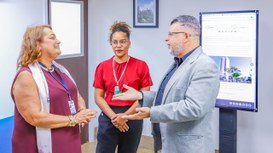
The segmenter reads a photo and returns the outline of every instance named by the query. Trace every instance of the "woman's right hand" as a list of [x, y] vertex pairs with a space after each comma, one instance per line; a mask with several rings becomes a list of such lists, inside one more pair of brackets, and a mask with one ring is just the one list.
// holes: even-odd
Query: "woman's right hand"
[[123, 125], [116, 127], [118, 128], [120, 132], [127, 132], [129, 129], [129, 125], [128, 127], [127, 123], [124, 123]]
[[84, 125], [89, 123], [91, 118], [95, 118], [96, 117], [96, 113], [97, 113], [95, 110], [91, 109], [84, 109], [82, 110], [75, 115], [75, 122], [83, 127]]
[[129, 130], [129, 127], [126, 122], [129, 120], [125, 119], [122, 119], [121, 116], [125, 114], [121, 113], [118, 113], [120, 114], [116, 114], [116, 115], [111, 117], [111, 121], [114, 126], [118, 129], [119, 129], [120, 132], [125, 132]]

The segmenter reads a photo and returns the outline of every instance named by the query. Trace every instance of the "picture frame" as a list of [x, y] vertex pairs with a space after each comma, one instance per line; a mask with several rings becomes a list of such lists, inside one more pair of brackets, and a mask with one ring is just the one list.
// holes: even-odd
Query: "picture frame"
[[58, 59], [59, 59], [84, 56], [84, 15], [83, 17], [84, 13], [83, 1], [76, 1], [56, 0], [50, 0], [49, 3], [49, 23], [52, 27], [59, 40], [61, 41], [61, 48], [62, 52]]
[[159, 5], [159, 0], [133, 0], [133, 27], [136, 28], [158, 28], [158, 15], [159, 9], [158, 11]]

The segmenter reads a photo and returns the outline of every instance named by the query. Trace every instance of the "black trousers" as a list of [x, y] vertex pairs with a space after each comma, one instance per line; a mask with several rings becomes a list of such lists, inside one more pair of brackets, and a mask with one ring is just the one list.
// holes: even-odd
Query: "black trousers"
[[[129, 130], [126, 132], [120, 132], [112, 123], [110, 118], [102, 112], [99, 117], [98, 120], [99, 124], [98, 133], [97, 139], [98, 141], [96, 149], [96, 153], [115, 153], [116, 146], [117, 147], [118, 153], [136, 153], [140, 140], [142, 132], [143, 124], [143, 120], [128, 121], [127, 124], [129, 126]], [[112, 110], [116, 113], [124, 113], [127, 109], [131, 108], [129, 106], [123, 107], [111, 106]]]

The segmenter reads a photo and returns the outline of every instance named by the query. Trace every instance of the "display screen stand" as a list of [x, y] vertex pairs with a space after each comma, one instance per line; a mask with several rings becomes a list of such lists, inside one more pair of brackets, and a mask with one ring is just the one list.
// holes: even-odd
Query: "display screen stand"
[[220, 113], [219, 118], [219, 149], [220, 153], [237, 153], [237, 110], [235, 109], [233, 109], [219, 108]]

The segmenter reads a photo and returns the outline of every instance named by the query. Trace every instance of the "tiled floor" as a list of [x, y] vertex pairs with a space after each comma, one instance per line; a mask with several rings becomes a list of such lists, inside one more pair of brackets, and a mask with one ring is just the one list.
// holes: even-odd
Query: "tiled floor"
[[[153, 153], [153, 142], [152, 137], [146, 136], [142, 136], [139, 147], [137, 153]], [[91, 142], [83, 144], [82, 147], [82, 153], [95, 153], [96, 144], [96, 140], [95, 142]]]

